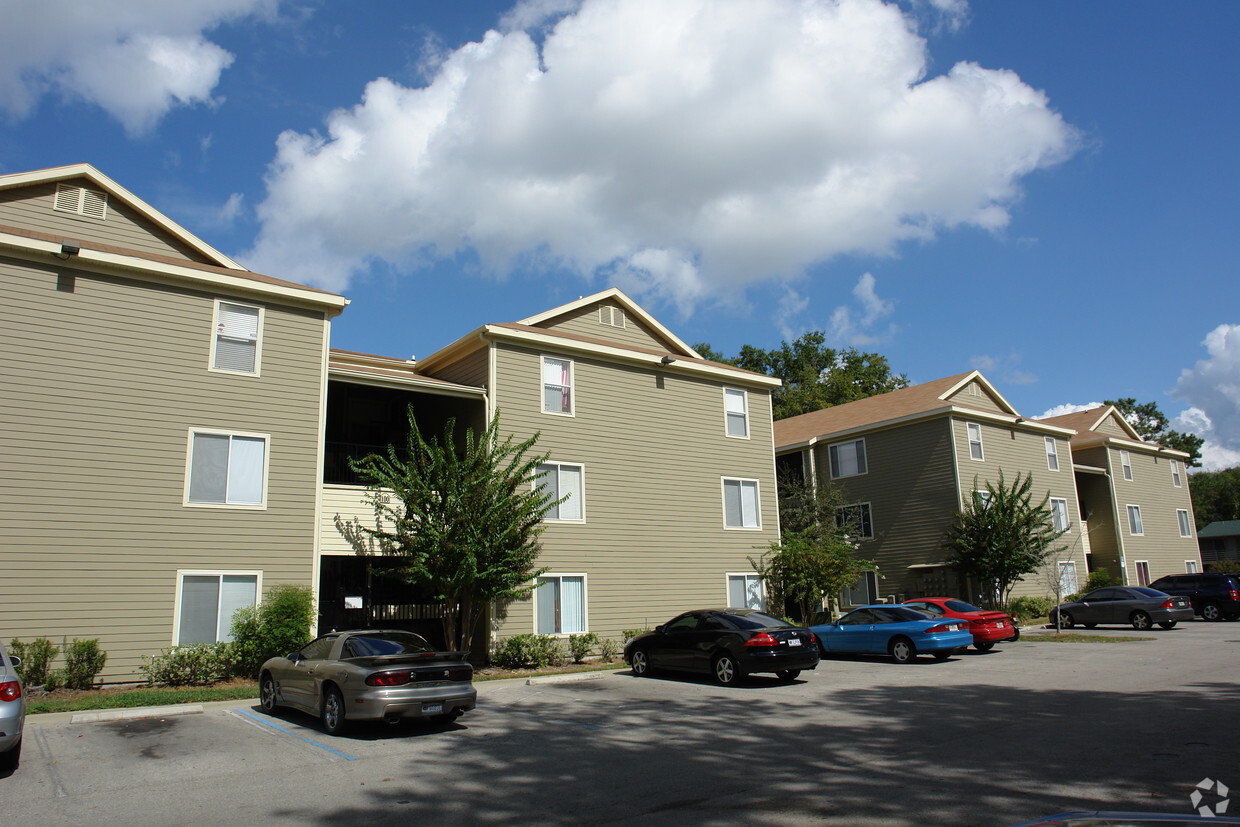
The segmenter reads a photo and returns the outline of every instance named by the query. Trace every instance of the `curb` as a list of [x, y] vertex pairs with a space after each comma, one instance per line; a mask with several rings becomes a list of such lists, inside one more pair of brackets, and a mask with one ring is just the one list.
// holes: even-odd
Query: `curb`
[[179, 704], [167, 706], [105, 710], [94, 712], [75, 713], [69, 721], [74, 724], [158, 717], [168, 717], [193, 714], [200, 714], [204, 712], [203, 704]]
[[613, 673], [614, 670], [601, 670], [592, 672], [571, 673], [560, 675], [553, 675], [538, 677], [533, 677], [526, 680], [525, 685], [538, 685], [577, 682], [602, 679]]

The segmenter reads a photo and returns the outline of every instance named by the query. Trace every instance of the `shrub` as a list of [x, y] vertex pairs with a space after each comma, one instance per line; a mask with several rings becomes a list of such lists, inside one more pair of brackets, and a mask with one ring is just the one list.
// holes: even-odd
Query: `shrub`
[[574, 663], [582, 663], [591, 650], [599, 644], [599, 639], [596, 633], [589, 633], [569, 635], [568, 642], [568, 647]]
[[610, 663], [614, 661], [618, 652], [618, 647], [616, 641], [610, 638], [604, 638], [600, 644], [600, 657], [603, 663]]
[[1056, 603], [1051, 597], [1022, 596], [1012, 599], [1007, 606], [1008, 613], [1015, 617], [1027, 619], [1047, 616]]
[[1076, 592], [1071, 594], [1065, 595], [1063, 597], [1063, 603], [1073, 602], [1079, 600], [1083, 596], [1084, 592]]
[[1204, 568], [1205, 572], [1220, 573], [1236, 573], [1240, 574], [1240, 560], [1222, 560], [1218, 561], [1205, 563]]
[[48, 638], [38, 638], [28, 645], [17, 639], [12, 640], [9, 646], [10, 655], [20, 658], [22, 662], [17, 670], [26, 686], [46, 686], [51, 675], [50, 664], [61, 651]]
[[1101, 569], [1089, 572], [1086, 582], [1085, 591], [1088, 592], [1098, 588], [1108, 587], [1116, 584], [1110, 572], [1104, 569]]
[[265, 660], [297, 650], [310, 640], [310, 632], [314, 618], [314, 602], [311, 590], [307, 587], [289, 584], [281, 584], [269, 589], [259, 606], [243, 607], [234, 613], [230, 630], [233, 641], [231, 656], [233, 672], [238, 675], [253, 676]]
[[98, 639], [80, 640], [76, 639], [64, 646], [65, 666], [63, 670], [64, 685], [71, 689], [92, 689], [96, 676], [104, 669], [108, 655], [100, 648]]
[[561, 663], [564, 657], [563, 649], [553, 637], [545, 635], [524, 634], [517, 635], [500, 642], [493, 653], [492, 660], [496, 665], [506, 668], [540, 668]]
[[634, 638], [651, 630], [647, 628], [642, 628], [638, 629], [630, 629], [622, 630], [623, 642], [625, 645]]
[[233, 663], [232, 645], [227, 643], [215, 644], [200, 643], [186, 646], [176, 646], [156, 656], [144, 656], [145, 663], [139, 668], [147, 677], [149, 683], [157, 685], [180, 686], [208, 684], [223, 680], [231, 674]]

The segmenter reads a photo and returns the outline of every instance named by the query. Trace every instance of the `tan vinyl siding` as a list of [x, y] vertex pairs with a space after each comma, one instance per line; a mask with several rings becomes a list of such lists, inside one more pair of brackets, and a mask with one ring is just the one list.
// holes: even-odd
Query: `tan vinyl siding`
[[[605, 301], [584, 307], [542, 323], [540, 327], [586, 336], [594, 339], [614, 342], [623, 346], [662, 350], [670, 349], [670, 344], [615, 301]], [[600, 304], [607, 305], [624, 313], [626, 325], [622, 328], [600, 322]]]
[[[202, 256], [114, 197], [108, 195], [105, 219], [90, 218], [52, 209], [58, 183], [52, 182], [0, 191], [0, 224], [56, 235], [81, 242], [97, 242], [135, 251], [177, 257], [200, 263], [219, 264]], [[59, 183], [99, 191], [97, 187], [86, 179], [76, 179]]]
[[374, 527], [374, 508], [365, 503], [366, 489], [360, 486], [324, 485], [322, 492], [322, 510], [319, 523], [320, 539], [320, 549], [322, 554], [341, 554], [350, 555], [356, 553], [339, 532], [335, 524], [335, 518], [338, 514], [346, 523], [356, 517], [366, 527]]
[[942, 562], [945, 556], [941, 548], [942, 535], [957, 507], [949, 425], [941, 418], [901, 427], [865, 433], [867, 474], [831, 480], [829, 474], [829, 439], [816, 447], [814, 461], [821, 482], [833, 484], [842, 494], [846, 504], [870, 502], [875, 539], [862, 541], [858, 553], [862, 558], [875, 560], [880, 568], [879, 593], [884, 596], [891, 595], [919, 596], [919, 575], [909, 565]]
[[989, 394], [983, 385], [975, 380], [970, 382], [946, 400], [954, 405], [972, 408], [997, 413], [1007, 414], [1011, 412], [1005, 408]]
[[489, 348], [483, 347], [457, 361], [446, 365], [430, 375], [434, 378], [469, 386], [474, 387], [487, 387], [489, 383], [488, 369], [489, 361]]
[[[763, 389], [749, 393], [751, 440], [725, 437], [723, 382], [698, 378], [676, 371], [615, 364], [565, 353], [500, 344], [496, 346], [498, 386], [494, 396], [504, 428], [521, 436], [542, 432], [537, 451], [550, 451], [552, 460], [584, 465], [584, 523], [547, 523], [539, 562], [554, 573], [587, 574], [588, 629], [617, 639], [622, 629], [654, 626], [691, 607], [724, 605], [727, 601], [725, 573], [752, 571], [748, 558], [778, 536], [769, 394]], [[761, 530], [725, 530], [720, 477], [759, 480]], [[574, 360], [575, 416], [542, 414], [541, 358], [544, 354]], [[501, 637], [534, 631], [533, 600], [512, 604], [498, 632]]]
[[1108, 416], [1098, 425], [1092, 430], [1096, 433], [1125, 439], [1132, 439], [1131, 435], [1120, 423], [1116, 421], [1116, 416], [1113, 414]]
[[[1183, 573], [1185, 560], [1200, 560], [1200, 556], [1188, 485], [1177, 488], [1173, 486], [1168, 458], [1144, 451], [1129, 450], [1133, 472], [1133, 481], [1123, 479], [1118, 447], [1109, 447], [1121, 542], [1123, 551], [1127, 582], [1137, 585], [1136, 561], [1148, 561], [1151, 581], [1166, 574]], [[1139, 505], [1141, 510], [1143, 535], [1131, 536], [1126, 505]], [[1192, 537], [1180, 537], [1176, 509], [1188, 509]]]
[[[0, 260], [0, 283], [7, 299], [0, 311], [0, 374], [7, 392], [0, 397], [0, 451], [5, 471], [0, 477], [0, 555], [8, 589], [5, 634], [15, 637], [98, 637], [109, 656], [103, 680], [138, 680], [141, 658], [172, 644], [178, 569], [260, 571], [264, 588], [283, 582], [310, 585], [313, 562], [322, 357], [326, 327], [322, 314], [266, 305], [260, 377], [208, 372], [215, 294], [77, 271], [73, 292], [57, 291], [57, 276], [71, 270]], [[190, 427], [268, 435], [266, 509], [186, 507], [183, 503]]]

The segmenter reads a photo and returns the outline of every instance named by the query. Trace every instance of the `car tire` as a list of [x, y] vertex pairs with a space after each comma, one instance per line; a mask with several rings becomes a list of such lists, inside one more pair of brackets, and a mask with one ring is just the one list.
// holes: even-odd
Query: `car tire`
[[1130, 622], [1133, 628], [1137, 630], [1142, 631], [1150, 629], [1152, 625], [1152, 619], [1149, 614], [1143, 611], [1134, 611], [1130, 617]]
[[275, 714], [279, 707], [277, 700], [277, 694], [276, 685], [273, 676], [268, 672], [264, 672], [260, 678], [260, 705], [264, 712], [271, 714]]
[[722, 686], [733, 686], [738, 684], [744, 679], [744, 674], [733, 656], [725, 653], [717, 656], [712, 663], [712, 673], [716, 682]]
[[1214, 622], [1222, 619], [1222, 612], [1220, 607], [1215, 603], [1204, 603], [1201, 609], [1201, 616], [1204, 620]]
[[1164, 629], [1172, 629], [1177, 625], [1178, 621], [1161, 621], [1158, 625]]
[[795, 680], [800, 674], [801, 670], [797, 669], [790, 669], [786, 670], [779, 670], [775, 672], [776, 678], [783, 683], [789, 683]]
[[347, 729], [346, 711], [343, 696], [339, 689], [334, 686], [327, 686], [324, 691], [321, 712], [321, 717], [324, 729], [327, 734], [335, 736], [343, 734]]
[[649, 676], [651, 669], [647, 652], [641, 649], [635, 649], [630, 656], [630, 663], [631, 671], [634, 676], [641, 677]]
[[[1075, 624], [1072, 615], [1068, 612], [1060, 610], [1050, 617], [1050, 625], [1065, 629], [1069, 629], [1073, 628]], [[1056, 617], [1058, 617], [1058, 623], [1056, 623]]]
[[20, 739], [10, 749], [0, 754], [0, 771], [9, 772], [15, 771], [19, 767], [22, 744], [22, 740]]
[[973, 645], [976, 650], [983, 653], [988, 652], [994, 647], [995, 643], [992, 641], [985, 641], [983, 642], [975, 642]]
[[912, 662], [916, 656], [916, 649], [912, 641], [905, 637], [900, 636], [893, 639], [889, 644], [888, 650], [890, 655], [895, 662], [899, 664], [907, 664]]

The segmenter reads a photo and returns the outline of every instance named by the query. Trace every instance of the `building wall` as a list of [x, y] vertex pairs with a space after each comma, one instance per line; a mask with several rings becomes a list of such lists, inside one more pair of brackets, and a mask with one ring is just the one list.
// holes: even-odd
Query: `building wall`
[[[0, 377], [6, 392], [0, 396], [0, 502], [0, 567], [5, 571], [5, 635], [25, 639], [98, 638], [109, 655], [104, 680], [136, 680], [142, 656], [172, 645], [179, 570], [261, 572], [262, 587], [284, 582], [310, 585], [314, 555], [316, 469], [326, 325], [323, 314], [266, 304], [259, 377], [208, 371], [215, 293], [72, 269], [0, 258]], [[189, 434], [192, 427], [269, 434], [265, 509], [194, 507], [184, 505]]]
[[[1124, 479], [1119, 447], [1107, 446], [1110, 473], [1118, 514], [1119, 534], [1124, 560], [1126, 582], [1134, 585], [1139, 583], [1137, 564], [1141, 560], [1148, 563], [1151, 582], [1162, 575], [1185, 572], [1185, 561], [1195, 560], [1200, 571], [1201, 561], [1194, 523], [1188, 477], [1181, 461], [1180, 466], [1181, 487], [1174, 487], [1169, 459], [1152, 452], [1129, 450], [1133, 480]], [[1133, 535], [1129, 529], [1127, 505], [1140, 506], [1143, 535]], [[1179, 530], [1177, 509], [1187, 510], [1190, 536], [1182, 537]]]
[[983, 410], [995, 413], [1006, 414], [1011, 413], [988, 393], [981, 382], [975, 380], [970, 382], [946, 400], [954, 404]]
[[603, 301], [561, 315], [538, 326], [546, 328], [614, 342], [621, 345], [648, 349], [668, 350], [667, 343], [628, 312], [624, 310], [625, 322], [623, 328], [600, 322], [600, 305], [612, 308], [616, 311], [622, 311], [619, 303]]
[[[495, 346], [497, 385], [492, 392], [504, 430], [522, 436], [540, 432], [537, 451], [551, 453], [551, 460], [584, 465], [584, 522], [547, 522], [539, 562], [555, 574], [585, 574], [588, 630], [617, 639], [622, 630], [654, 626], [687, 609], [728, 604], [726, 573], [752, 572], [750, 560], [778, 536], [769, 392], [765, 388], [748, 390], [750, 439], [725, 437], [723, 389], [728, 383], [680, 372], [621, 364], [565, 352], [500, 343]], [[542, 413], [541, 357], [547, 355], [574, 360], [574, 416]], [[724, 529], [722, 477], [758, 480], [761, 529]], [[497, 629], [500, 637], [535, 631], [533, 599], [512, 603]]]

